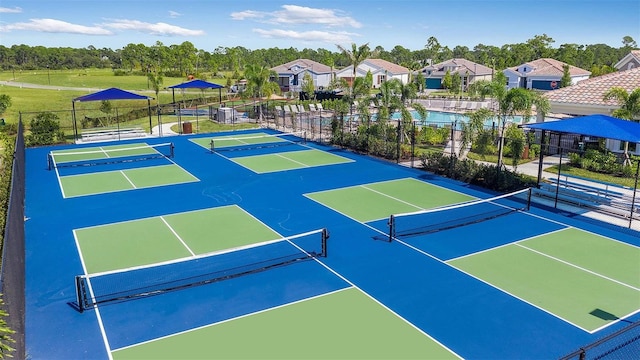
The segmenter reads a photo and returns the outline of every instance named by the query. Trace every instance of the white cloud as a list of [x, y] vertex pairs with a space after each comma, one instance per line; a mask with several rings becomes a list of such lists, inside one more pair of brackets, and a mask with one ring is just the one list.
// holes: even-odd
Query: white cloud
[[268, 16], [268, 13], [255, 11], [247, 10], [248, 11], [236, 12], [231, 13], [231, 18], [234, 20], [257, 19], [260, 19], [265, 17]]
[[352, 33], [344, 32], [318, 31], [304, 31], [302, 32], [290, 30], [274, 29], [270, 30], [260, 29], [253, 29], [253, 31], [263, 37], [268, 38], [286, 39], [290, 40], [310, 42], [322, 42], [335, 44], [336, 43], [348, 43], [352, 42], [352, 37], [357, 35]]
[[103, 26], [119, 30], [132, 30], [153, 35], [166, 36], [201, 36], [206, 34], [203, 30], [192, 30], [165, 23], [148, 23], [135, 20], [117, 19], [110, 23], [103, 24]]
[[68, 22], [52, 19], [30, 19], [30, 22], [21, 22], [0, 26], [0, 31], [6, 32], [10, 31], [19, 30], [34, 31], [52, 33], [64, 33], [90, 35], [111, 35], [114, 33], [109, 30], [99, 27], [92, 27], [69, 23]]
[[284, 25], [322, 25], [328, 27], [346, 27], [359, 28], [363, 25], [351, 17], [344, 15], [341, 11], [330, 9], [313, 8], [294, 5], [283, 5], [281, 10], [270, 12], [261, 12], [249, 10], [239, 12], [235, 12], [230, 15], [233, 20], [245, 20], [249, 19], [258, 20], [266, 23]]
[[169, 17], [172, 18], [176, 18], [181, 16], [184, 15], [180, 13], [175, 11], [169, 11]]
[[16, 7], [12, 8], [0, 7], [0, 13], [22, 13], [22, 8], [18, 7]]

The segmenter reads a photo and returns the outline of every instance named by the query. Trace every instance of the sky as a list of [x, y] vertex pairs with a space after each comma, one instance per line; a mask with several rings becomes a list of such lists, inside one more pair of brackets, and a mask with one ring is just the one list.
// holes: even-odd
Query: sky
[[441, 45], [452, 49], [458, 45], [473, 48], [478, 44], [498, 46], [525, 42], [537, 35], [545, 34], [554, 40], [552, 48], [571, 43], [581, 45], [606, 44], [619, 49], [624, 36], [630, 36], [640, 44], [640, 0], [439, 0], [325, 0], [321, 1], [223, 0], [0, 0], [0, 44], [7, 47], [23, 44], [31, 46], [120, 49], [131, 43], [152, 46], [158, 41], [167, 46], [190, 41], [196, 48], [211, 52], [217, 48], [241, 46], [251, 50], [271, 48], [324, 49], [338, 52], [337, 45], [369, 44], [370, 48], [381, 46], [388, 51], [399, 45], [412, 51], [423, 49], [429, 37], [435, 37]]

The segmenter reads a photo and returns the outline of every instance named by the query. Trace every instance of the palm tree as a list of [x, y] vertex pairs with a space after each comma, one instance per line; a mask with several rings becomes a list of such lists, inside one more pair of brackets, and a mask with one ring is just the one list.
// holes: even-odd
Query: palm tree
[[507, 119], [514, 116], [519, 113], [524, 113], [524, 117], [528, 118], [530, 116], [533, 104], [532, 101], [532, 97], [529, 90], [522, 88], [513, 88], [505, 92], [504, 96], [498, 101], [498, 113], [500, 122], [498, 150], [498, 169], [502, 169], [503, 163], [504, 139], [504, 135], [507, 123]]
[[[613, 116], [621, 119], [630, 120], [638, 119], [640, 116], [640, 88], [637, 88], [629, 93], [625, 89], [618, 87], [613, 87], [604, 95], [603, 100], [607, 101], [610, 100], [615, 100], [621, 107], [612, 112]], [[628, 142], [625, 142], [624, 147], [625, 165], [630, 164], [630, 159], [628, 153]]]
[[368, 43], [358, 46], [354, 43], [351, 44], [351, 49], [346, 48], [340, 45], [336, 45], [342, 54], [346, 56], [349, 62], [349, 65], [353, 66], [352, 73], [352, 86], [357, 74], [357, 67], [365, 60], [373, 55], [369, 47]]
[[[274, 71], [265, 67], [254, 64], [246, 64], [244, 75], [247, 82], [247, 87], [245, 92], [251, 94], [252, 97], [262, 98], [264, 96], [269, 96], [280, 91], [278, 84], [269, 80], [272, 78], [277, 78], [278, 74]], [[262, 107], [258, 107], [258, 118], [262, 120]]]

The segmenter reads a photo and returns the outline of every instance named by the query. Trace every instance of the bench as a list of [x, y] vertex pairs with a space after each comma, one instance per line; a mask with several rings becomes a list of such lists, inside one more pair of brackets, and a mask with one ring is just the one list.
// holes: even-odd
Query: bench
[[117, 129], [113, 128], [97, 129], [92, 129], [84, 130], [81, 134], [81, 138], [83, 142], [99, 141], [126, 138], [146, 137], [146, 134], [142, 128], [138, 127], [132, 128], [123, 128]]
[[[626, 196], [616, 198], [606, 197], [599, 195], [565, 187], [558, 187], [553, 183], [542, 183], [538, 189], [534, 189], [532, 195], [555, 201], [557, 195], [557, 201], [582, 208], [587, 208], [595, 211], [609, 214], [628, 219], [631, 212], [631, 207], [632, 199]], [[640, 205], [637, 201], [634, 205], [633, 218], [640, 219]]]

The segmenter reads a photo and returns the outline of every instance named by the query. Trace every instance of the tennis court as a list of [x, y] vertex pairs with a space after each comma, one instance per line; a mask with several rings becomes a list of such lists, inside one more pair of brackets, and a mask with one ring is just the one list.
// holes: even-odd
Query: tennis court
[[[303, 137], [259, 129], [204, 137], [197, 135], [171, 137], [171, 157], [161, 150], [113, 159], [112, 149], [124, 153], [166, 143], [166, 138], [116, 143], [96, 147], [39, 148], [27, 149], [26, 243], [27, 264], [26, 297], [27, 351], [31, 359], [163, 359], [190, 358], [315, 359], [512, 358], [525, 359], [558, 358], [640, 319], [640, 239], [639, 234], [547, 211], [531, 204], [528, 190], [500, 196], [413, 169], [306, 141]], [[62, 185], [63, 178], [166, 166], [175, 166], [195, 180], [148, 187], [139, 191], [116, 191], [61, 197], [60, 193], [81, 187]], [[276, 158], [309, 152], [335, 160], [318, 165], [284, 166]], [[86, 153], [68, 162], [97, 162], [102, 164], [63, 166], [62, 153]], [[41, 164], [45, 157], [54, 165], [50, 171]], [[242, 158], [253, 159], [251, 166], [240, 162]], [[150, 175], [159, 181], [172, 176]], [[109, 156], [96, 155], [106, 149]]]
[[55, 170], [63, 197], [66, 198], [169, 185], [198, 181], [195, 177], [183, 169], [172, 161], [174, 145], [169, 143], [150, 146], [145, 143], [136, 143], [127, 145], [119, 145], [85, 148], [80, 151], [76, 150], [53, 150], [47, 156], [49, 170]]
[[302, 133], [280, 134], [276, 135], [263, 133], [249, 133], [251, 134], [200, 138], [191, 139], [195, 143], [227, 159], [256, 173], [266, 173], [346, 163], [352, 160], [325, 151], [321, 151], [306, 146], [306, 135]]

